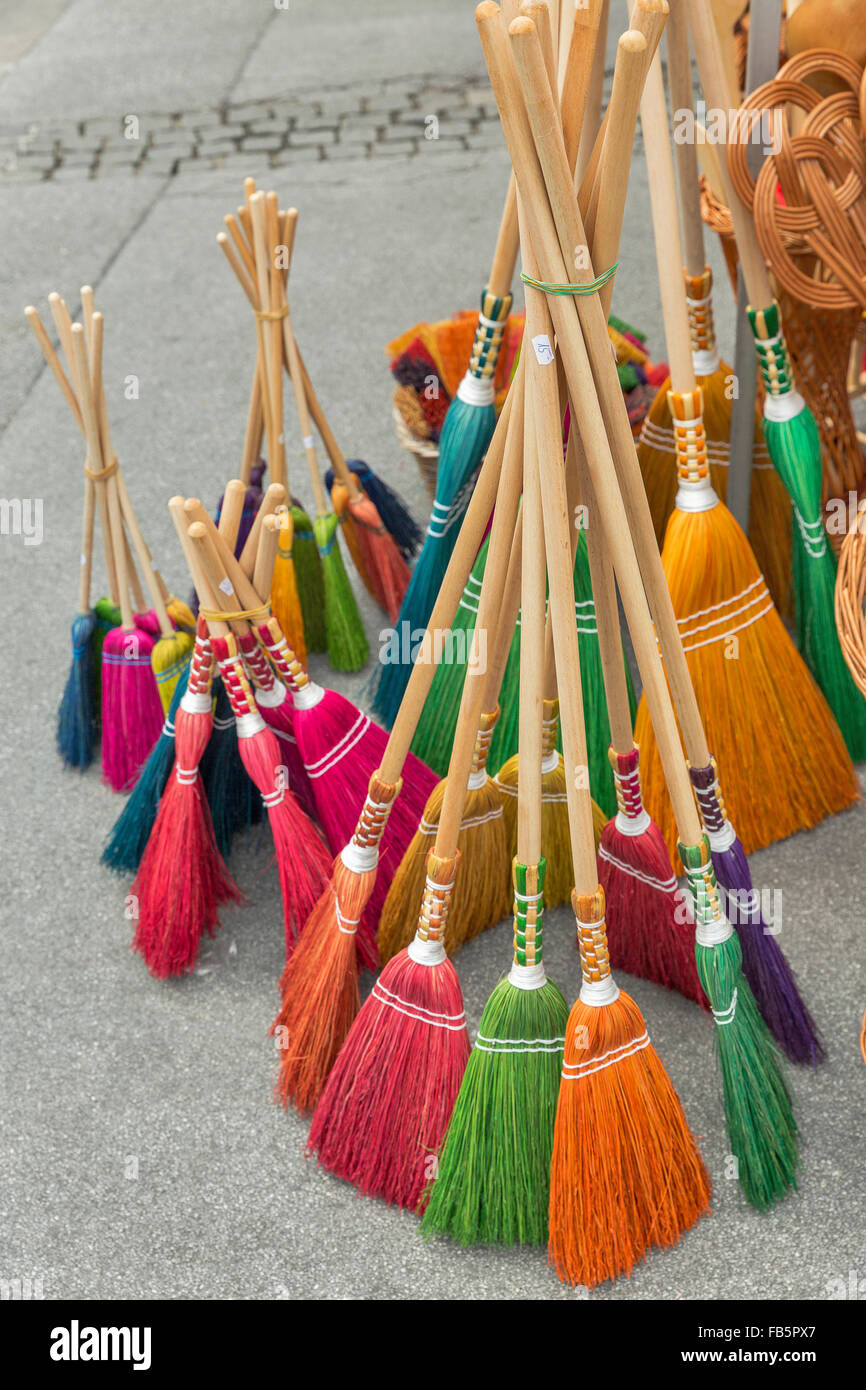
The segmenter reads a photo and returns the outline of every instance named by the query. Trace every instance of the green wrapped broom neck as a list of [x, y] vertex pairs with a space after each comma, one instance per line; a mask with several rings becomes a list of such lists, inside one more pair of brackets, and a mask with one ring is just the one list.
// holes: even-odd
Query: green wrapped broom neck
[[[527, 987], [538, 987], [546, 981], [542, 962], [543, 948], [543, 892], [546, 869], [546, 861], [542, 856], [536, 865], [525, 865], [514, 859], [512, 872], [514, 892], [513, 962], [511, 982], [525, 988], [530, 977], [534, 982]], [[522, 974], [523, 969], [533, 970], [533, 977]]]
[[[489, 386], [491, 403], [493, 398], [493, 383], [506, 326], [512, 303], [512, 295], [496, 296], [485, 290], [482, 296], [477, 328], [466, 376]], [[470, 381], [468, 403], [475, 404], [488, 403], [476, 400]], [[467, 384], [465, 377], [458, 392]]]
[[704, 947], [713, 947], [727, 941], [733, 934], [733, 929], [723, 909], [717, 884], [708, 840], [705, 834], [695, 846], [678, 846], [693, 899], [697, 945]]

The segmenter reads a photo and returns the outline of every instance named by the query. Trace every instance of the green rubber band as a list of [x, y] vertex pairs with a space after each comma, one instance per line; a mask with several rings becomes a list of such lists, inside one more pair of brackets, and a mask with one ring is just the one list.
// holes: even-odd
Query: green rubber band
[[559, 295], [586, 296], [595, 293], [605, 286], [615, 275], [618, 265], [618, 259], [611, 267], [591, 281], [581, 284], [557, 284], [540, 281], [521, 271], [521, 279], [526, 284], [549, 295]]

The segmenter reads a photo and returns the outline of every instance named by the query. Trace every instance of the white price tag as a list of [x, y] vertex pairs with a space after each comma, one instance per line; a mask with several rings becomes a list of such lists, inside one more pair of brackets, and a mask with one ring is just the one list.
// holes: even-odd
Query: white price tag
[[540, 334], [532, 339], [532, 343], [537, 360], [542, 365], [548, 365], [554, 361], [554, 352], [548, 335], [544, 334]]
[[219, 586], [220, 590], [228, 596], [232, 594], [233, 591], [231, 583], [227, 576], [220, 582]]

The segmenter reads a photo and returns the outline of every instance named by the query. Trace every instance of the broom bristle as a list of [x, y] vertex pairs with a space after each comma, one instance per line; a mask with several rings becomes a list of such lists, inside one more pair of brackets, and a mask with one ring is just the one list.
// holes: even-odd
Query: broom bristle
[[137, 625], [132, 630], [116, 627], [106, 634], [102, 649], [102, 753], [103, 779], [116, 791], [124, 791], [133, 786], [161, 731], [164, 714], [151, 664], [154, 641], [152, 634]]
[[218, 846], [224, 858], [228, 860], [235, 831], [249, 832], [253, 824], [260, 824], [264, 813], [261, 797], [246, 771], [240, 757], [235, 719], [223, 682], [218, 676], [214, 681], [215, 703], [212, 734], [201, 768], [203, 782], [207, 795]]
[[196, 618], [191, 609], [183, 600], [174, 596], [169, 596], [166, 600], [166, 610], [175, 627], [189, 633], [194, 637], [196, 628]]
[[423, 533], [400, 498], [374, 471], [367, 463], [357, 459], [350, 459], [347, 464], [375, 506], [384, 525], [396, 543], [407, 563], [414, 555], [423, 541]]
[[309, 1137], [308, 1151], [317, 1153], [320, 1165], [357, 1186], [362, 1192], [413, 1211], [421, 1210], [470, 1051], [459, 980], [431, 925], [447, 917], [447, 898], [456, 868], [456, 860], [437, 860], [431, 853], [421, 919], [431, 928], [428, 940], [419, 938], [387, 964], [351, 1028], [315, 1110]]
[[599, 879], [606, 898], [607, 933], [612, 967], [673, 989], [705, 1007], [705, 997], [697, 975], [694, 954], [693, 921], [688, 901], [677, 884], [661, 832], [644, 810], [640, 788], [637, 746], [628, 753], [618, 755], [611, 747], [610, 760], [617, 787], [619, 810], [616, 817], [605, 826], [598, 854]]
[[725, 817], [716, 775], [715, 763], [704, 768], [689, 768], [707, 834], [718, 884], [724, 892], [727, 915], [736, 929], [743, 957], [743, 970], [761, 1014], [774, 1037], [789, 1059], [797, 1063], [815, 1065], [823, 1060], [824, 1052], [816, 1026], [800, 994], [796, 980], [771, 928], [765, 924], [758, 893], [753, 886], [747, 858], [730, 822]]
[[151, 663], [164, 715], [168, 712], [179, 680], [188, 664], [195, 640], [192, 632], [176, 630], [169, 636], [160, 636], [154, 645], [151, 655]]
[[450, 651], [437, 663], [430, 692], [419, 717], [411, 745], [414, 753], [442, 777], [446, 776], [465, 682], [466, 660], [471, 648], [489, 543], [489, 538], [484, 539], [459, 602], [450, 630]]
[[378, 601], [393, 622], [397, 619], [410, 579], [410, 571], [394, 540], [387, 532], [372, 501], [363, 494], [359, 499], [348, 503], [348, 510], [354, 522], [355, 532], [366, 569], [372, 578]]
[[722, 911], [706, 836], [698, 846], [679, 846], [695, 907], [697, 969], [716, 1023], [716, 1042], [721, 1068], [728, 1139], [738, 1166], [738, 1177], [747, 1200], [759, 1210], [765, 1210], [796, 1186], [797, 1132], [791, 1101], [782, 1071], [780, 1054], [761, 1016], [741, 968], [742, 960], [739, 942]]
[[227, 902], [242, 903], [243, 897], [218, 850], [198, 767], [207, 745], [211, 724], [211, 693], [197, 694], [188, 691], [177, 713], [175, 743], [175, 774], [167, 785], [131, 892], [137, 899], [138, 915], [133, 945], [156, 978], [167, 978], [189, 972], [197, 961], [203, 934], [214, 935], [219, 926], [218, 906]]
[[583, 974], [581, 994], [568, 1019], [551, 1167], [549, 1258], [563, 1281], [591, 1288], [632, 1269], [651, 1247], [669, 1247], [709, 1209], [710, 1181], [675, 1090], [647, 1034], [645, 1022], [636, 1003], [616, 987], [609, 973], [604, 942], [604, 893], [599, 889], [595, 895], [574, 896]]
[[302, 665], [307, 662], [307, 647], [305, 637], [305, 627], [301, 601], [299, 596], [298, 579], [294, 558], [294, 531], [291, 513], [287, 513], [287, 523], [281, 529], [276, 561], [272, 578], [270, 600], [273, 611], [281, 627]]
[[95, 611], [75, 615], [71, 625], [72, 661], [58, 711], [57, 730], [57, 747], [64, 764], [84, 771], [93, 761], [93, 748], [97, 725], [94, 682], [93, 641], [97, 621]]
[[[503, 919], [510, 911], [510, 866], [502, 803], [496, 785], [486, 773], [486, 753], [497, 716], [495, 712], [482, 715], [457, 843], [461, 865], [444, 940], [445, 950], [450, 956], [466, 942]], [[447, 780], [443, 779], [431, 792], [418, 827], [399, 864], [383, 906], [378, 935], [379, 955], [384, 963], [410, 944], [417, 924], [417, 906], [422, 897], [427, 874], [426, 861], [436, 837]]]
[[344, 540], [357, 573], [364, 587], [377, 604], [384, 607], [384, 595], [378, 574], [369, 568], [366, 552], [359, 534], [354, 513], [349, 507], [349, 494], [345, 485], [337, 480], [331, 490], [332, 502]]
[[551, 1154], [568, 1008], [558, 986], [545, 978], [541, 958], [543, 914], [534, 895], [544, 888], [544, 860], [534, 867], [514, 863], [515, 909], [515, 959], [509, 977], [500, 981], [486, 1004], [448, 1129], [422, 1225], [423, 1234], [443, 1233], [462, 1244], [543, 1245], [547, 1241]]
[[[296, 689], [294, 675], [288, 667], [280, 668], [280, 680], [275, 679], [274, 671], [254, 633], [251, 631], [237, 639], [247, 668], [255, 682], [254, 695], [259, 712], [278, 739], [285, 761], [285, 775], [289, 786], [298, 800], [305, 814], [315, 821], [319, 817], [312, 789], [295, 736], [294, 700]], [[276, 620], [272, 619], [284, 645], [285, 640]], [[295, 654], [298, 672], [303, 670]]]
[[355, 671], [365, 664], [369, 656], [369, 645], [357, 607], [357, 603], [345, 570], [337, 539], [338, 517], [333, 513], [316, 517], [313, 527], [320, 556], [324, 588], [324, 603], [327, 649], [330, 662], [336, 670]]
[[[812, 825], [857, 801], [859, 789], [845, 746], [827, 703], [795, 649], [773, 604], [742, 530], [721, 503], [704, 512], [674, 512], [670, 519], [662, 560], [708, 742], [729, 779], [726, 794], [731, 820], [736, 824], [747, 854]], [[676, 866], [677, 834], [646, 702], [642, 698], [635, 727], [635, 740], [642, 750], [644, 803], [661, 830]]]
[[[115, 872], [136, 874], [147, 844], [174, 761], [175, 739], [175, 719], [180, 702], [187, 687], [189, 668], [188, 663], [176, 687], [161, 733], [122, 811], [116, 821], [101, 856], [101, 861]], [[216, 837], [223, 858], [228, 852]]]
[[327, 650], [324, 586], [321, 561], [311, 520], [306, 511], [293, 499], [291, 514], [293, 528], [292, 553], [297, 593], [301, 609], [303, 635], [307, 652], [323, 652]]
[[316, 904], [285, 967], [281, 981], [282, 1006], [272, 1029], [283, 1049], [274, 1097], [282, 1106], [292, 1105], [302, 1113], [312, 1113], [360, 1006], [356, 957], [356, 931], [375, 878], [375, 869], [364, 873], [355, 873], [338, 857], [334, 864], [332, 878]]

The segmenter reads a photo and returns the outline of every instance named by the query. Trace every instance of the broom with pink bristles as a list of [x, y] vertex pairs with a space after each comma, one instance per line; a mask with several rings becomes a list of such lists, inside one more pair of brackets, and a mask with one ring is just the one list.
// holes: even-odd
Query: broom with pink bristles
[[[274, 1095], [279, 1102], [307, 1113], [314, 1108], [359, 1008], [356, 957], [356, 933], [377, 882], [379, 848], [391, 810], [402, 785], [401, 777], [422, 705], [429, 692], [435, 670], [428, 641], [416, 660], [379, 769], [371, 778], [368, 793], [352, 837], [336, 859], [331, 882], [305, 926], [298, 947], [288, 963], [282, 980], [283, 1004], [273, 1027], [284, 1047]], [[452, 621], [495, 502], [510, 408], [507, 400], [481, 471], [428, 626], [428, 633], [444, 631]]]

